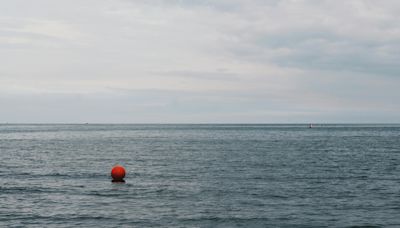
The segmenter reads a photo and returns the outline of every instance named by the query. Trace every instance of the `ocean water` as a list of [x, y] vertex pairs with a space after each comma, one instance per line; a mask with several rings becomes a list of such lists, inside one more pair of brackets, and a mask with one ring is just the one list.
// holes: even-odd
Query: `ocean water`
[[[0, 227], [364, 227], [400, 227], [400, 125], [317, 125], [310, 130], [307, 125], [81, 125], [20, 125], [2, 124], [0, 128]], [[126, 184], [111, 183], [110, 170], [116, 163], [124, 165], [127, 170]]]

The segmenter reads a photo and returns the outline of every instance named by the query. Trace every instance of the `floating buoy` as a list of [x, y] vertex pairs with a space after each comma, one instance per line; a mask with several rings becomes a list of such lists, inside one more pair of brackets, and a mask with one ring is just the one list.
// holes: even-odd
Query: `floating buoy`
[[119, 165], [117, 165], [113, 167], [111, 171], [112, 182], [125, 182], [123, 178], [125, 177], [126, 172], [124, 167]]

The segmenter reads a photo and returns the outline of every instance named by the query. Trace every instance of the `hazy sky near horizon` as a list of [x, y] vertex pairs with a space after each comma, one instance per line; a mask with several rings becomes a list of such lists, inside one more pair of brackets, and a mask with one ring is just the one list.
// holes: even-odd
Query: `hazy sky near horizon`
[[88, 122], [111, 123], [215, 123], [350, 122], [400, 122], [400, 0], [351, 0], [347, 1], [325, 0], [150, 0], [13, 0], [0, 2], [0, 122]]

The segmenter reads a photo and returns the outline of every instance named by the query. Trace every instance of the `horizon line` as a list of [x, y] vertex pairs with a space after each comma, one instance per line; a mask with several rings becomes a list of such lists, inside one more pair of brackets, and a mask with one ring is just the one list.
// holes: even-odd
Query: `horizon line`
[[287, 122], [269, 123], [265, 122], [255, 123], [248, 123], [244, 122], [230, 123], [206, 122], [190, 123], [191, 122], [186, 123], [178, 122], [164, 122], [166, 123], [158, 122], [160, 123], [154, 122], [143, 123], [125, 122], [114, 122], [116, 123], [110, 122], [76, 122], [0, 122], [0, 125], [311, 125], [309, 124], [316, 125], [385, 125], [390, 124], [399, 125], [400, 122], [380, 122], [382, 123], [376, 122]]

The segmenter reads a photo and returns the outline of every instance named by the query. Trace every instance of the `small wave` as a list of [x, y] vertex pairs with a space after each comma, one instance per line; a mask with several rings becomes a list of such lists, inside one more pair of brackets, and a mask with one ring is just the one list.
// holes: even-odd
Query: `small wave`
[[44, 193], [61, 192], [58, 190], [56, 190], [52, 188], [36, 187], [6, 187], [0, 186], [0, 193], [9, 194], [17, 194], [36, 193]]
[[367, 224], [365, 225], [352, 225], [347, 227], [350, 228], [379, 228], [383, 226], [378, 225], [371, 225]]

